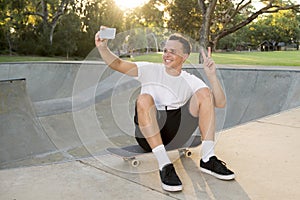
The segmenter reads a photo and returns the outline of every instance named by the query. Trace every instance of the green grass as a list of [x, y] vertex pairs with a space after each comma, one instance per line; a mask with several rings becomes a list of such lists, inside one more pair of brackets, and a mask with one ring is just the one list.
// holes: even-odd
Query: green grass
[[[242, 65], [246, 65], [279, 66], [300, 66], [300, 51], [276, 51], [272, 52], [241, 52], [219, 53], [212, 53], [212, 57], [217, 64], [227, 64]], [[135, 61], [142, 61], [157, 62], [157, 63], [161, 62], [162, 53], [154, 53], [152, 54], [148, 54], [139, 56], [135, 56], [130, 60]], [[187, 62], [194, 63], [198, 63], [198, 53], [192, 53], [189, 58]]]
[[[10, 56], [0, 55], [0, 63], [3, 62], [16, 62], [33, 61], [65, 61], [66, 59], [67, 58], [61, 57], [48, 57], [32, 56]], [[72, 58], [71, 60], [73, 60]]]
[[232, 53], [219, 53], [213, 54], [213, 57], [216, 62], [216, 63], [225, 64], [252, 65], [256, 65], [275, 66], [300, 66], [300, 51], [276, 51], [272, 52], [262, 52]]
[[[275, 51], [273, 52], [240, 52], [218, 53], [213, 53], [212, 56], [214, 60], [217, 64], [249, 65], [266, 66], [300, 66], [300, 51]], [[63, 57], [49, 57], [27, 56], [0, 56], [0, 62], [12, 62], [35, 61], [63, 61], [67, 59]], [[154, 62], [158, 63], [162, 62], [162, 53], [152, 53], [150, 54], [146, 54], [137, 56], [133, 56], [130, 60], [135, 61], [143, 61]], [[191, 63], [195, 64], [198, 63], [198, 53], [192, 53], [188, 59], [187, 63]], [[73, 58], [72, 58], [68, 60], [78, 60]]]

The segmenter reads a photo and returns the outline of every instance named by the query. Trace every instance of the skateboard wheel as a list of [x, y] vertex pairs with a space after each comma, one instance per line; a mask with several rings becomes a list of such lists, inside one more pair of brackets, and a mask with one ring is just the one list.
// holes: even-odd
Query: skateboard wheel
[[140, 161], [135, 159], [134, 160], [133, 159], [131, 163], [133, 167], [138, 167], [140, 163]]
[[192, 152], [190, 150], [186, 149], [180, 149], [179, 152], [180, 156], [191, 157], [192, 156]]
[[186, 150], [185, 153], [186, 158], [187, 157], [191, 157], [192, 156], [192, 152], [190, 150]]

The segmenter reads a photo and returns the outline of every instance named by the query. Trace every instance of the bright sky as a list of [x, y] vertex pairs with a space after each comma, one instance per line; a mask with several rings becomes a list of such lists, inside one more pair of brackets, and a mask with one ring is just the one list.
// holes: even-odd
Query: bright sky
[[141, 6], [149, 0], [114, 0], [117, 5], [122, 9], [124, 10], [134, 8]]

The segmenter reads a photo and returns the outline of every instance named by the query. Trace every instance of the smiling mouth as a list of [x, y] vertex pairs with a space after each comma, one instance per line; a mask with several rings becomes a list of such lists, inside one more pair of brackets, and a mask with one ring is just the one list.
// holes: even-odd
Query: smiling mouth
[[167, 63], [167, 64], [172, 62], [172, 60], [168, 59], [164, 59], [165, 63]]

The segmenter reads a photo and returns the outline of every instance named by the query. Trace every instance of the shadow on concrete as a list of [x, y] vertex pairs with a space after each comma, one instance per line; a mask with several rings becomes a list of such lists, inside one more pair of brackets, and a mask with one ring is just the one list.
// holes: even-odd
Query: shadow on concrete
[[[191, 159], [181, 158], [183, 169], [186, 173], [185, 179], [190, 179], [188, 185], [185, 185], [185, 190], [189, 190], [186, 194], [194, 194], [193, 199], [222, 199], [226, 200], [233, 199], [241, 199], [245, 200], [250, 199], [248, 195], [242, 187], [236, 180], [226, 181], [220, 180], [210, 175], [201, 172], [199, 167], [199, 163], [195, 163], [194, 160], [200, 161], [197, 159]], [[185, 198], [189, 200], [189, 197]]]

